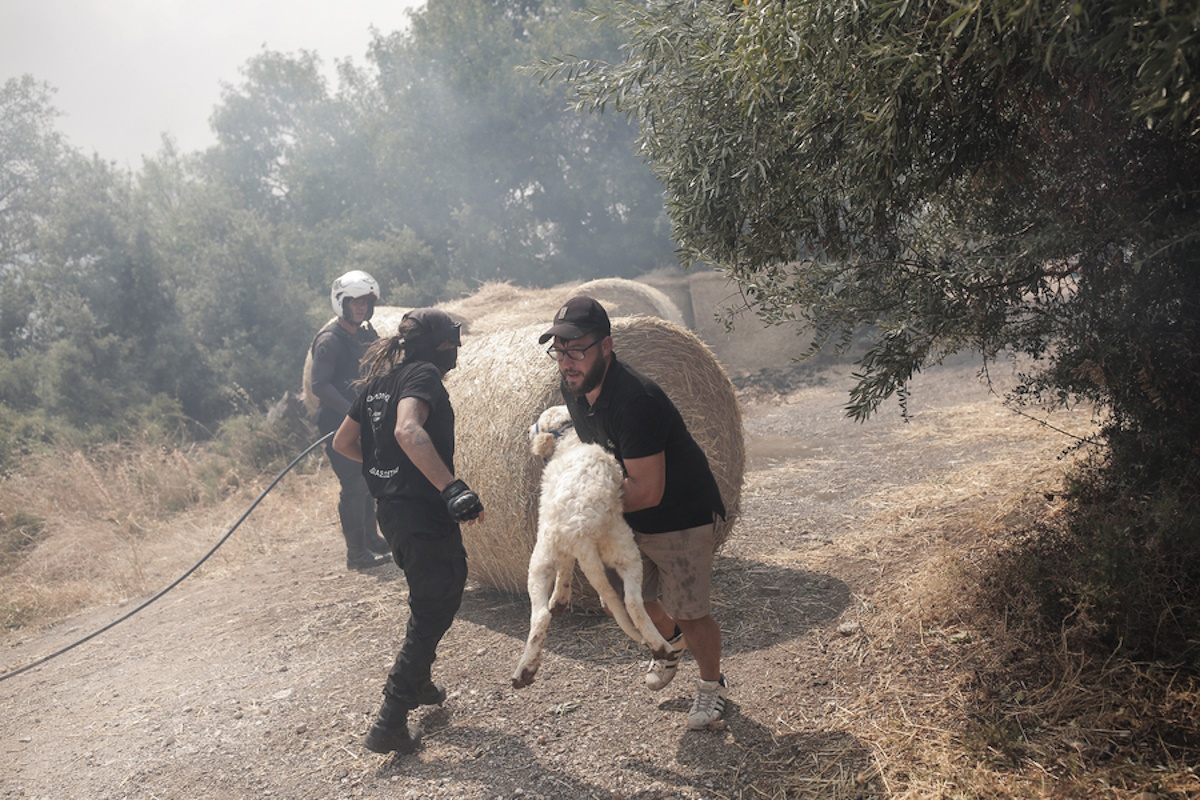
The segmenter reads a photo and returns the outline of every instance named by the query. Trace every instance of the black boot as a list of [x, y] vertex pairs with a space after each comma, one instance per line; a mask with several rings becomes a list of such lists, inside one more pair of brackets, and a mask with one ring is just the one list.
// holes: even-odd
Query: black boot
[[411, 708], [386, 694], [384, 701], [371, 728], [364, 739], [365, 748], [377, 753], [384, 754], [391, 752], [412, 753], [417, 749], [423, 732], [419, 725], [407, 723], [407, 716]]
[[346, 564], [348, 569], [358, 571], [367, 570], [384, 565], [392, 561], [390, 548], [386, 554], [374, 552], [363, 544], [363, 531], [343, 528], [343, 534], [347, 548], [347, 559]]
[[445, 700], [447, 696], [447, 692], [443, 687], [436, 684], [430, 680], [421, 687], [415, 694], [415, 702], [419, 705], [441, 705]]
[[392, 557], [389, 555], [375, 553], [365, 549], [358, 554], [347, 554], [347, 568], [351, 570], [359, 571], [372, 569], [386, 564], [392, 561]]

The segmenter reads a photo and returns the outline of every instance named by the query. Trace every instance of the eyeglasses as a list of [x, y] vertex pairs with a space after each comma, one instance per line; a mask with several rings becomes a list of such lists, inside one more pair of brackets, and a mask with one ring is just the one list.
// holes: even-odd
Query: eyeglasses
[[561, 362], [564, 358], [568, 358], [573, 361], [582, 361], [585, 357], [586, 351], [603, 341], [603, 337], [594, 341], [590, 344], [582, 348], [562, 349], [552, 346], [546, 350], [548, 356], [556, 362]]

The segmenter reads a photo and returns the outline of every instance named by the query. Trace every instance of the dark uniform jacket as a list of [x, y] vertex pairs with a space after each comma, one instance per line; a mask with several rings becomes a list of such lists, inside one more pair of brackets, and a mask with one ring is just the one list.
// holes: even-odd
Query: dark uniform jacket
[[368, 321], [354, 333], [347, 332], [334, 318], [318, 332], [311, 345], [312, 356], [311, 383], [313, 394], [320, 400], [320, 409], [318, 417], [318, 430], [323, 434], [337, 429], [358, 393], [350, 385], [360, 378], [361, 361], [368, 347], [380, 337]]

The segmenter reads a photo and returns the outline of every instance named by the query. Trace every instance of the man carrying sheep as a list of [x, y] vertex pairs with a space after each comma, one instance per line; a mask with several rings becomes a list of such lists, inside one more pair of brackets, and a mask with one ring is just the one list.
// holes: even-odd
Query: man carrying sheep
[[375, 500], [378, 524], [408, 582], [410, 612], [405, 638], [384, 686], [384, 701], [363, 744], [375, 753], [412, 752], [417, 746], [422, 732], [407, 721], [409, 710], [443, 702], [447, 693], [430, 678], [437, 647], [461, 606], [467, 575], [467, 560], [459, 523], [484, 518], [480, 498], [454, 475], [455, 415], [442, 379], [456, 365], [461, 328], [439, 309], [421, 308], [405, 313], [396, 335], [379, 341], [366, 353], [369, 370], [361, 391], [334, 436], [333, 447], [345, 457], [362, 463], [362, 473]]
[[655, 626], [674, 648], [670, 658], [652, 660], [644, 681], [651, 690], [661, 690], [673, 680], [684, 649], [690, 649], [700, 671], [696, 696], [688, 716], [688, 727], [695, 730], [707, 729], [723, 718], [728, 688], [721, 670], [721, 630], [711, 614], [710, 589], [716, 515], [725, 516], [725, 508], [707, 458], [686, 427], [677, 408], [656, 383], [618, 360], [613, 351], [610, 321], [604, 307], [591, 297], [580, 295], [569, 300], [556, 312], [552, 327], [538, 339], [542, 344], [553, 338], [548, 354], [558, 363], [562, 394], [580, 440], [599, 444], [615, 456], [624, 468], [623, 509], [642, 555], [644, 605]]

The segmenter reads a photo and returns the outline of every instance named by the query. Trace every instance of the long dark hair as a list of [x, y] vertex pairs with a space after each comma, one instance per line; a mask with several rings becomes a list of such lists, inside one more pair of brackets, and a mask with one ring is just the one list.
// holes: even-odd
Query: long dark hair
[[366, 368], [365, 375], [353, 384], [354, 389], [359, 389], [373, 378], [387, 374], [401, 364], [407, 354], [406, 349], [407, 340], [413, 337], [420, 327], [419, 321], [407, 316], [399, 323], [397, 335], [378, 339], [369, 346], [362, 359], [361, 366]]

